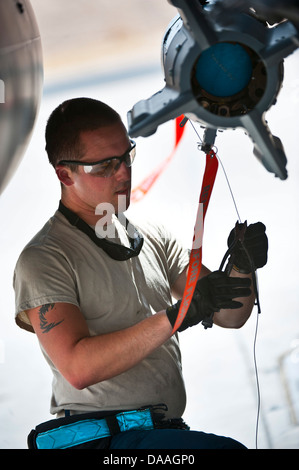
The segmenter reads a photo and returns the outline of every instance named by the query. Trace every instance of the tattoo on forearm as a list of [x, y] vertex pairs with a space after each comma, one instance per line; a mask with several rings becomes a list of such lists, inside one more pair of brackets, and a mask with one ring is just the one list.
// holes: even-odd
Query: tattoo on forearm
[[63, 320], [56, 322], [48, 323], [47, 319], [45, 317], [46, 314], [55, 307], [55, 303], [50, 304], [42, 305], [39, 311], [40, 327], [43, 333], [47, 333], [48, 332], [52, 329], [57, 326], [65, 320]]

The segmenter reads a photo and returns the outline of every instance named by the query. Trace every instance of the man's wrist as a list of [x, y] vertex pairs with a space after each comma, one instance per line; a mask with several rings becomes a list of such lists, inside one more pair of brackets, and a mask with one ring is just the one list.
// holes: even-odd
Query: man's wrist
[[166, 315], [173, 329], [178, 315], [180, 302], [179, 300], [177, 303], [166, 308]]

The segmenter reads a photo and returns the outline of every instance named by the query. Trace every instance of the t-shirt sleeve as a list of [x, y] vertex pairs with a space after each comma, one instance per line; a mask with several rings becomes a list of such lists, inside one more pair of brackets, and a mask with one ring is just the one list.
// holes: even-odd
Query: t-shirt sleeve
[[30, 246], [23, 251], [18, 260], [14, 273], [13, 284], [15, 292], [15, 309], [16, 323], [22, 328], [33, 331], [30, 321], [26, 312], [28, 310], [46, 304], [60, 302], [70, 303], [79, 306], [76, 287], [76, 277], [68, 260], [58, 251], [52, 250], [38, 246]]
[[178, 238], [173, 235], [171, 231], [166, 228], [162, 226], [161, 228], [162, 232], [162, 236], [164, 241], [164, 245], [168, 266], [169, 278], [170, 286], [172, 286], [180, 275], [188, 265], [189, 261], [190, 251], [184, 247], [182, 243]]

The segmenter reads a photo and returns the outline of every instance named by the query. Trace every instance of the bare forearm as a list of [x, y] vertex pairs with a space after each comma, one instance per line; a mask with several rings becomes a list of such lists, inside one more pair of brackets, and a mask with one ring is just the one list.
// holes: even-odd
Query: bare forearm
[[133, 367], [145, 358], [154, 350], [160, 346], [171, 337], [172, 329], [164, 310], [127, 329], [107, 334], [91, 337], [86, 337], [80, 340], [76, 345], [73, 352], [72, 362], [73, 366], [70, 370], [71, 375], [68, 379], [75, 387], [81, 389], [98, 382], [108, 379], [124, 372]]
[[[242, 302], [243, 306], [237, 309], [225, 309], [219, 311], [215, 313], [214, 318], [214, 323], [219, 326], [226, 328], [239, 328], [243, 326], [246, 322], [250, 316], [254, 305], [255, 300], [255, 296], [253, 290], [253, 285], [251, 284], [252, 294], [248, 297], [234, 299]], [[233, 277], [249, 277], [252, 279], [251, 273], [250, 275], [241, 274], [232, 269], [230, 276]]]

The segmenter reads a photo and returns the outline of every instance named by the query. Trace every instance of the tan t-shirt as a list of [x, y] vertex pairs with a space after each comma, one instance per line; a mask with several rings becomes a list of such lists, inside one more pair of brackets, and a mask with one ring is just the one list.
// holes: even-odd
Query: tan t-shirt
[[[58, 210], [54, 215], [24, 249], [20, 256], [15, 269], [14, 282], [16, 301], [16, 322], [21, 327], [33, 332], [26, 310], [50, 303], [64, 302], [73, 304], [79, 307], [86, 320], [91, 335], [98, 335], [126, 328], [167, 307], [172, 302], [170, 288], [189, 261], [188, 253], [170, 234], [167, 230], [148, 224], [137, 227], [145, 239], [139, 256], [125, 261], [116, 261], [111, 258], [82, 232], [71, 225]], [[181, 359], [177, 334], [131, 370], [81, 390], [74, 389], [61, 375], [43, 350], [44, 355], [52, 370], [54, 377], [52, 388], [51, 413], [55, 414], [65, 409], [81, 412], [90, 411], [138, 408], [142, 406], [165, 403], [168, 407], [167, 417], [179, 417], [183, 414], [186, 399], [181, 367]], [[115, 217], [113, 221], [119, 239], [124, 243], [128, 240], [124, 228]]]

